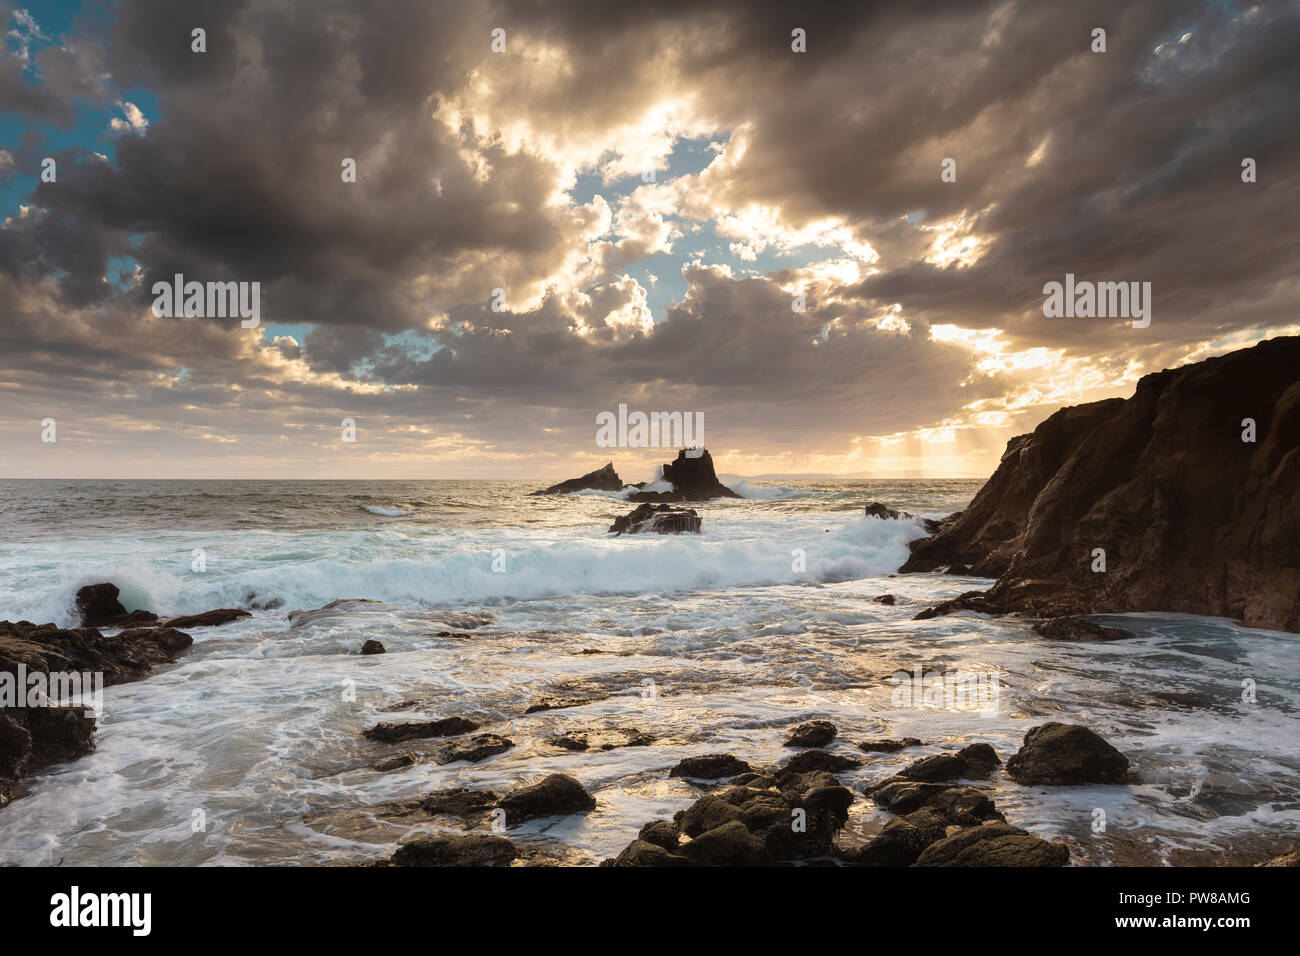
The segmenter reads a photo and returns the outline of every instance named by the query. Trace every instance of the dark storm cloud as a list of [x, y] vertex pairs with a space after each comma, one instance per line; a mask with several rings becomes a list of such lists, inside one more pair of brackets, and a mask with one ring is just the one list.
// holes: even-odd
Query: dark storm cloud
[[[125, 407], [224, 407], [236, 383], [244, 410], [283, 410], [275, 423], [250, 418], [250, 430], [351, 408], [462, 425], [467, 435], [528, 435], [554, 414], [574, 423], [633, 394], [660, 407], [705, 408], [734, 434], [817, 444], [933, 424], [1010, 386], [996, 374], [973, 374], [970, 351], [929, 339], [932, 324], [1001, 329], [1016, 347], [1066, 347], [1077, 355], [1155, 362], [1226, 333], [1293, 323], [1300, 143], [1295, 91], [1300, 88], [1300, 13], [1292, 3], [1261, 3], [1252, 11], [1180, 0], [1093, 3], [985, 2], [848, 4], [472, 2], [179, 3], [127, 1], [57, 43], [30, 50], [42, 83], [12, 48], [0, 64], [0, 94], [7, 108], [32, 119], [67, 125], [77, 101], [112, 102], [134, 87], [150, 90], [159, 103], [146, 134], [122, 136], [109, 163], [87, 148], [59, 152], [59, 181], [34, 188], [28, 213], [0, 230], [1, 329], [12, 380], [33, 388], [37, 368], [54, 383], [128, 375], [139, 390]], [[878, 273], [860, 281], [822, 280], [808, 314], [789, 308], [799, 265], [762, 279], [683, 262], [687, 293], [655, 328], [637, 321], [637, 286], [612, 273], [655, 244], [644, 236], [598, 236], [607, 206], [556, 201], [575, 155], [627, 148], [623, 127], [662, 100], [680, 104], [695, 125], [738, 146], [727, 163], [696, 178], [675, 213], [703, 218], [763, 204], [790, 230], [832, 218], [879, 252]], [[172, 322], [147, 317], [154, 280], [261, 281], [263, 323], [313, 324], [304, 341], [258, 352], [230, 323]], [[1152, 281], [1155, 299], [1153, 327], [1043, 318], [1041, 286], [1071, 271], [1083, 279]], [[924, 261], [936, 228], [979, 239], [979, 258], [968, 266]], [[139, 261], [142, 281], [125, 290], [103, 278], [115, 257]], [[40, 140], [2, 144], [29, 175], [40, 158]], [[501, 26], [510, 36], [507, 56], [490, 53], [490, 29]], [[876, 326], [897, 302], [909, 332]], [[1241, 157], [1259, 161], [1259, 183], [1240, 182]], [[940, 160], [957, 159], [957, 183], [940, 183]], [[1107, 29], [1107, 53], [1089, 52], [1092, 28]], [[358, 160], [358, 182], [340, 182], [342, 158]], [[808, 53], [790, 52], [792, 28], [807, 30]], [[193, 27], [207, 30], [207, 54], [190, 52]], [[488, 306], [496, 288], [508, 293], [504, 312]], [[188, 369], [162, 386], [146, 377]]]

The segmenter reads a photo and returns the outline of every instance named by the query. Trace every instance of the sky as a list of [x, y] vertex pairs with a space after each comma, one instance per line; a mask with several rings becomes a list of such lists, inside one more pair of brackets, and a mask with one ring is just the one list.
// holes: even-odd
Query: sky
[[[676, 2], [174, 0], [50, 2], [0, 7], [0, 477], [229, 478], [565, 478], [613, 461], [625, 480], [649, 479], [673, 449], [601, 447], [596, 417], [619, 408], [703, 415], [705, 443], [724, 474], [980, 478], [992, 473], [1006, 444], [1063, 405], [1131, 394], [1139, 376], [1299, 331], [1300, 4], [1154, 0], [822, 3]], [[1044, 285], [1070, 275], [1081, 281], [1150, 283], [1150, 322], [1044, 314]], [[183, 281], [257, 283], [259, 323], [250, 329], [237, 316], [165, 314], [155, 284]]]

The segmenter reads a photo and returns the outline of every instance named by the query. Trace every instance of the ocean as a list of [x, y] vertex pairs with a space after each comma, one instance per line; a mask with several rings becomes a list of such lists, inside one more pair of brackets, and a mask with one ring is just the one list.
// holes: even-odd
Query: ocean
[[[1138, 636], [1110, 644], [1043, 642], [1024, 619], [959, 615], [914, 622], [916, 611], [992, 581], [941, 574], [894, 576], [911, 540], [927, 533], [919, 521], [866, 518], [863, 506], [877, 500], [927, 518], [963, 508], [981, 481], [724, 480], [745, 497], [691, 504], [704, 517], [701, 535], [608, 537], [606, 527], [633, 507], [609, 492], [529, 498], [543, 481], [0, 481], [0, 618], [76, 625], [71, 599], [80, 585], [110, 580], [126, 606], [175, 616], [221, 607], [254, 608], [251, 618], [193, 631], [194, 648], [143, 681], [107, 688], [94, 753], [27, 778], [0, 817], [0, 862], [43, 865], [354, 864], [384, 859], [411, 834], [461, 825], [401, 809], [429, 791], [461, 786], [502, 792], [557, 771], [576, 777], [599, 801], [594, 813], [530, 821], [509, 834], [565, 863], [596, 863], [623, 850], [643, 824], [686, 808], [701, 791], [666, 771], [687, 755], [725, 752], [767, 766], [796, 752], [781, 743], [792, 724], [823, 717], [840, 728], [831, 749], [864, 763], [837, 776], [858, 793], [844, 840], [866, 839], [885, 818], [860, 791], [923, 755], [982, 741], [1007, 760], [1029, 728], [1051, 720], [1087, 724], [1131, 758], [1134, 786], [1022, 787], [999, 773], [986, 785], [1010, 823], [1069, 843], [1075, 864], [1208, 863], [1253, 860], [1294, 842], [1300, 827], [1300, 643], [1294, 635], [1242, 628], [1226, 620], [1150, 613], [1098, 617]], [[458, 715], [512, 740], [512, 749], [479, 763], [419, 761], [393, 770], [374, 769], [385, 758], [426, 747], [372, 743], [361, 736], [374, 723]], [[550, 742], [564, 732], [634, 730], [654, 737], [650, 745], [569, 751]], [[907, 675], [974, 675], [988, 694], [974, 705], [940, 686], [934, 695], [902, 693]], [[910, 736], [926, 745], [893, 754], [863, 754], [854, 744], [870, 738]], [[524, 713], [547, 694], [588, 701], [578, 706]], [[359, 656], [365, 640], [381, 640], [387, 654]], [[290, 612], [364, 598], [290, 620]]]

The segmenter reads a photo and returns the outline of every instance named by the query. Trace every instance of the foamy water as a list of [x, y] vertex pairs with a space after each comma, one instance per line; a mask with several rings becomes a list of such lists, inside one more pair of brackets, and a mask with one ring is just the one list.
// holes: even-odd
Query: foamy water
[[[643, 823], [687, 807], [700, 791], [666, 774], [685, 755], [729, 751], [759, 766], [786, 758], [783, 733], [793, 723], [823, 716], [841, 728], [830, 749], [865, 761], [840, 779], [857, 789], [941, 748], [984, 740], [1008, 758], [1028, 728], [1050, 719], [1086, 723], [1128, 754], [1141, 781], [1133, 787], [1024, 788], [999, 773], [986, 785], [1010, 822], [1070, 842], [1076, 862], [1186, 861], [1188, 855], [1290, 844], [1300, 828], [1300, 689], [1297, 638], [1184, 615], [1130, 615], [1108, 620], [1139, 632], [1137, 640], [1073, 646], [1040, 641], [1023, 621], [961, 616], [914, 622], [919, 608], [990, 582], [936, 575], [892, 577], [920, 523], [868, 520], [861, 507], [874, 499], [932, 517], [960, 508], [978, 486], [970, 482], [728, 482], [747, 498], [700, 504], [701, 536], [606, 537], [608, 522], [631, 507], [612, 494], [526, 499], [535, 484], [511, 482], [1, 482], [0, 617], [73, 624], [68, 600], [78, 586], [105, 579], [121, 586], [124, 604], [176, 615], [223, 606], [278, 605], [223, 627], [194, 629], [194, 650], [144, 681], [107, 689], [95, 753], [30, 779], [0, 818], [0, 861], [24, 864], [358, 863], [385, 857], [409, 834], [457, 824], [386, 812], [385, 806], [453, 785], [505, 790], [550, 772], [571, 773], [598, 798], [597, 811], [512, 827], [511, 838], [548, 848], [567, 862], [596, 862], [623, 849]], [[425, 762], [385, 773], [372, 768], [385, 757], [419, 746], [371, 744], [360, 735], [376, 721], [465, 715], [515, 742], [514, 749], [478, 764]], [[997, 709], [982, 713], [900, 705], [890, 675], [916, 667], [998, 675]], [[564, 751], [546, 742], [565, 730], [632, 727], [657, 737], [654, 745], [588, 753]], [[897, 755], [861, 755], [852, 744], [878, 736], [918, 736], [929, 745]], [[524, 715], [527, 706], [546, 693], [597, 698], [584, 706]], [[881, 816], [859, 795], [850, 826], [868, 833]], [[347, 605], [291, 623], [288, 612], [363, 597], [380, 603]], [[368, 637], [386, 644], [385, 656], [355, 654]], [[894, 607], [869, 600], [885, 592], [898, 596]], [[470, 631], [466, 614], [490, 619]]]

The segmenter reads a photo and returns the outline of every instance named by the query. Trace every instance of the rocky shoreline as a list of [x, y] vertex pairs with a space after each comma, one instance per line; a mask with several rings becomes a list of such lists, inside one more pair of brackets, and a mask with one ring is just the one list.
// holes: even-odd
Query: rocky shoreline
[[1267, 339], [1252, 348], [1142, 377], [1133, 396], [1061, 409], [1030, 433], [1011, 440], [996, 471], [966, 509], [944, 519], [933, 536], [911, 543], [911, 555], [901, 573], [968, 565], [972, 575], [997, 578], [979, 608], [1047, 617], [1113, 612], [1162, 611], [1228, 617], [1250, 627], [1300, 632], [1300, 337]]

